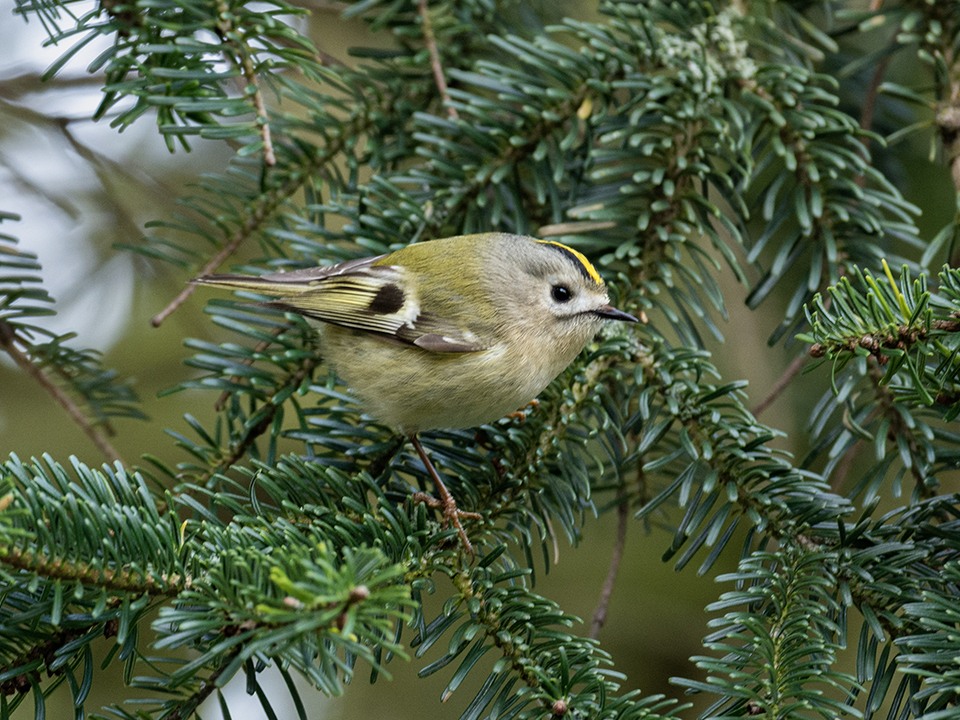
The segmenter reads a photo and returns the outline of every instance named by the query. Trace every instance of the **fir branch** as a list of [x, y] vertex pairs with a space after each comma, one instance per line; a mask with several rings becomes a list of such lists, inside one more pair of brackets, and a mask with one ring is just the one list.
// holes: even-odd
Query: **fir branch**
[[[60, 676], [68, 670], [68, 664], [56, 663], [58, 651], [89, 633], [90, 629], [87, 625], [76, 628], [60, 628], [50, 634], [49, 638], [26, 649], [23, 653], [0, 666], [0, 677], [7, 678], [0, 683], [0, 696], [25, 695], [31, 688], [40, 684], [42, 677], [42, 673], [45, 669], [49, 677]], [[106, 634], [109, 621], [94, 624], [101, 626]], [[14, 671], [22, 668], [31, 668], [15, 674]], [[60, 666], [54, 668], [55, 663]]]
[[[831, 617], [837, 608], [833, 596], [836, 581], [830, 568], [832, 554], [822, 552], [799, 552], [795, 546], [788, 546], [776, 554], [758, 553], [742, 562], [737, 572], [719, 578], [738, 581], [740, 588], [725, 594], [711, 609], [742, 608], [728, 612], [714, 624], [720, 628], [705, 640], [705, 645], [724, 654], [722, 658], [697, 657], [697, 665], [709, 672], [708, 683], [673, 677], [672, 682], [697, 690], [720, 694], [720, 699], [707, 711], [725, 716], [733, 714], [760, 715], [773, 718], [798, 716], [811, 711], [829, 720], [841, 714], [861, 715], [854, 708], [811, 686], [819, 684], [838, 689], [850, 698], [859, 687], [853, 677], [830, 669], [839, 645], [833, 639], [839, 630]], [[798, 663], [804, 666], [804, 671], [797, 672]]]
[[[241, 363], [245, 366], [251, 366], [256, 360], [257, 355], [268, 349], [273, 342], [269, 340], [263, 340], [253, 348], [250, 356]], [[218, 411], [222, 411], [231, 394], [230, 391], [224, 391], [217, 400], [214, 405], [214, 409]], [[288, 328], [280, 326], [274, 329], [271, 334], [274, 338], [278, 337]], [[235, 383], [239, 382], [241, 378], [237, 375], [233, 375], [228, 380], [229, 383]]]
[[238, 646], [222, 658], [218, 667], [205, 679], [198, 685], [197, 689], [188, 696], [179, 701], [170, 714], [165, 716], [163, 720], [187, 720], [194, 717], [199, 706], [214, 692], [223, 686], [220, 679], [223, 674], [234, 666], [234, 662], [243, 650], [243, 646]]
[[629, 506], [625, 486], [620, 485], [616, 493], [617, 507], [617, 527], [615, 541], [607, 575], [602, 588], [599, 601], [593, 615], [589, 637], [593, 639], [597, 639], [601, 630], [606, 623], [608, 606], [614, 587], [625, 547], [629, 516]]
[[[460, 602], [467, 607], [480, 605], [480, 612], [476, 614], [476, 619], [484, 629], [486, 636], [494, 646], [500, 649], [514, 671], [525, 685], [534, 690], [540, 688], [542, 682], [541, 678], [531, 665], [527, 656], [525, 644], [500, 625], [500, 619], [497, 613], [488, 609], [485, 603], [477, 602], [482, 599], [475, 590], [473, 573], [460, 571], [450, 579], [459, 592]], [[446, 693], [443, 700], [448, 699]]]
[[69, 396], [69, 395], [49, 380], [40, 368], [22, 351], [16, 345], [25, 344], [6, 320], [0, 317], [0, 346], [20, 368], [36, 381], [67, 413], [70, 417], [93, 442], [100, 451], [112, 462], [122, 462], [121, 457], [104, 435], [93, 425]]
[[896, 446], [905, 443], [911, 459], [908, 465], [915, 484], [915, 490], [919, 498], [925, 500], [936, 495], [936, 485], [930, 482], [924, 470], [925, 462], [913, 429], [905, 420], [889, 389], [883, 385], [884, 374], [878, 363], [870, 363], [868, 374], [878, 402], [877, 415], [887, 420], [889, 427], [886, 440]]
[[[243, 31], [234, 27], [231, 10], [226, 0], [218, 0], [218, 20], [216, 26], [217, 32], [224, 47], [232, 48], [239, 57], [239, 63], [247, 87], [241, 88], [243, 94], [250, 96], [257, 117], [261, 141], [263, 145], [264, 164], [269, 167], [276, 165], [276, 157], [273, 146], [268, 116], [250, 50], [247, 44], [241, 40]], [[236, 58], [230, 52], [227, 57], [232, 63], [237, 64]]]
[[450, 102], [450, 98], [437, 44], [428, 7], [428, 0], [418, 0], [418, 11], [422, 23], [424, 40], [428, 49], [433, 77], [442, 100], [446, 106], [448, 116], [452, 119], [459, 119], [459, 115], [456, 109]]
[[51, 580], [72, 581], [121, 593], [146, 594], [155, 597], [174, 597], [189, 585], [189, 580], [178, 575], [162, 576], [149, 575], [143, 572], [107, 568], [96, 565], [72, 563], [61, 558], [53, 558], [7, 545], [0, 547], [0, 561], [11, 567], [32, 573]]
[[[203, 476], [202, 480], [208, 479], [217, 474], [221, 474], [227, 471], [243, 458], [249, 449], [256, 441], [272, 424], [275, 416], [282, 404], [271, 399], [259, 411], [262, 416], [254, 426], [246, 428], [242, 437], [235, 441], [231, 442], [228, 454], [220, 460], [216, 467], [211, 469]], [[303, 382], [313, 371], [320, 362], [319, 358], [307, 358], [301, 362], [297, 370], [286, 378], [280, 384], [280, 388], [299, 387]]]
[[[336, 159], [355, 135], [362, 134], [373, 121], [366, 117], [360, 117], [343, 127], [341, 133], [330, 139], [324, 148], [311, 155], [304, 154], [299, 158], [299, 167], [289, 169], [289, 179], [280, 186], [258, 195], [253, 201], [244, 207], [236, 229], [219, 250], [196, 274], [203, 275], [211, 273], [236, 252], [246, 239], [264, 227], [277, 212], [317, 174]], [[188, 284], [167, 307], [152, 318], [151, 325], [157, 327], [193, 294], [198, 285]]]

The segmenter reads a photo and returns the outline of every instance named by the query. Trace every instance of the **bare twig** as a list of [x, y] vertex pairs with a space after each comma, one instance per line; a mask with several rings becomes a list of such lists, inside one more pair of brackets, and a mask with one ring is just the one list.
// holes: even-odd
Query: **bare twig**
[[272, 142], [272, 137], [266, 108], [261, 90], [257, 81], [257, 77], [250, 54], [244, 51], [242, 62], [244, 76], [250, 86], [255, 88], [252, 98], [258, 119], [261, 139], [264, 149], [264, 163], [271, 167], [276, 165], [276, 157]]
[[429, 15], [427, 0], [418, 0], [418, 11], [422, 19], [424, 39], [428, 49], [434, 78], [442, 99], [447, 106], [447, 113], [450, 118], [460, 119], [456, 109], [450, 105], [450, 98], [431, 21]]
[[854, 444], [850, 446], [835, 468], [830, 483], [831, 491], [835, 493], [839, 493], [848, 475], [858, 451], [863, 442], [862, 440], [857, 440]]
[[[247, 227], [250, 223], [249, 220], [242, 230], [237, 231], [231, 239], [200, 271], [197, 275], [204, 275], [212, 272], [228, 257], [235, 251], [247, 236]], [[198, 286], [189, 284], [160, 312], [151, 319], [151, 325], [158, 328], [161, 323], [191, 296]]]
[[[122, 184], [124, 194], [129, 194], [130, 185], [140, 186], [155, 196], [160, 194], [170, 203], [175, 194], [169, 187], [155, 177], [143, 172], [136, 172], [80, 141], [71, 128], [86, 118], [77, 119], [64, 115], [51, 115], [2, 98], [2, 83], [0, 83], [0, 105], [4, 112], [34, 126], [45, 126], [58, 133], [81, 158], [90, 164], [98, 177], [104, 190], [105, 201], [116, 220], [117, 232], [122, 235], [137, 236], [143, 234], [114, 188]], [[29, 192], [44, 198], [72, 218], [81, 216], [81, 211], [65, 198], [54, 195], [51, 188], [37, 185], [21, 172], [13, 161], [0, 153], [0, 165], [6, 166], [19, 185]], [[114, 174], [119, 176], [119, 180], [112, 179]]]
[[[265, 200], [247, 219], [242, 228], [236, 231], [233, 236], [215, 256], [199, 271], [198, 275], [204, 275], [212, 272], [231, 255], [235, 252], [252, 231], [261, 224], [275, 204]], [[151, 323], [154, 327], [159, 327], [165, 318], [174, 312], [196, 289], [198, 285], [187, 285], [167, 307], [152, 318]]]
[[607, 609], [621, 562], [626, 539], [629, 515], [629, 505], [625, 486], [621, 485], [617, 491], [616, 497], [620, 502], [617, 508], [617, 533], [606, 580], [602, 589], [598, 605], [594, 613], [591, 625], [590, 638], [597, 639], [607, 617]]
[[[864, 100], [863, 110], [861, 114], [860, 127], [865, 130], [869, 130], [872, 128], [878, 92], [890, 60], [890, 55], [881, 59], [878, 63], [867, 89]], [[865, 143], [868, 138], [864, 138]]]
[[[83, 88], [99, 89], [105, 82], [103, 73], [86, 74], [75, 76], [67, 76], [59, 74], [44, 81], [40, 74], [31, 70], [25, 69], [17, 74], [10, 74], [0, 78], [0, 96], [9, 100], [14, 100], [40, 91], [73, 90]], [[15, 72], [18, 68], [8, 68], [8, 71]]]
[[24, 344], [23, 340], [17, 336], [15, 330], [4, 320], [0, 319], [0, 346], [14, 361], [19, 367], [29, 375], [60, 404], [83, 431], [111, 462], [123, 461], [120, 456], [107, 439], [89, 420], [69, 396], [60, 388], [51, 382], [41, 369], [32, 362], [28, 355], [17, 347], [17, 343]]
[[758, 416], [776, 401], [796, 375], [799, 373], [807, 359], [806, 355], [801, 355], [794, 359], [783, 374], [774, 385], [769, 394], [752, 409], [752, 415]]
[[[861, 129], [868, 131], [872, 129], [879, 88], [887, 69], [891, 56], [889, 55], [880, 60], [875, 69], [870, 82], [866, 90], [860, 122]], [[882, 4], [882, 0], [871, 0], [870, 9], [877, 12]], [[866, 178], [862, 173], [856, 179], [857, 184], [861, 187], [865, 186]], [[865, 147], [869, 147], [870, 138], [866, 136], [861, 139]]]

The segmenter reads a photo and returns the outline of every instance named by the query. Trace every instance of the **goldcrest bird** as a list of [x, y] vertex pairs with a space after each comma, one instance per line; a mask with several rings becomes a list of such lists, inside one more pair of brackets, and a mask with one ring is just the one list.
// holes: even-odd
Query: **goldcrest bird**
[[449, 238], [413, 245], [385, 255], [348, 261], [337, 265], [258, 276], [216, 274], [201, 276], [191, 282], [251, 291], [277, 297], [264, 305], [304, 316], [321, 328], [321, 351], [371, 415], [409, 437], [433, 480], [441, 499], [429, 503], [442, 509], [444, 520], [453, 524], [467, 549], [473, 551], [459, 518], [480, 516], [460, 511], [423, 449], [416, 434], [425, 430], [466, 428], [494, 421], [531, 402], [580, 352], [607, 319], [636, 322], [636, 318], [611, 306], [604, 282], [592, 264], [581, 253], [558, 242], [493, 232]]

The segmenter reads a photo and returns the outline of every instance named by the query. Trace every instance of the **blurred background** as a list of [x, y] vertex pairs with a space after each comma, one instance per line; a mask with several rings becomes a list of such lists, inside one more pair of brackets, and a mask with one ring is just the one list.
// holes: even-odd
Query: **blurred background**
[[[117, 243], [137, 243], [148, 221], [168, 217], [176, 211], [176, 201], [204, 171], [222, 171], [233, 153], [221, 143], [195, 139], [192, 152], [169, 153], [154, 124], [144, 118], [121, 134], [109, 126], [109, 117], [97, 123], [88, 120], [99, 103], [99, 78], [86, 75], [85, 66], [104, 48], [91, 45], [82, 51], [53, 79], [43, 84], [40, 76], [67, 48], [45, 46], [47, 35], [40, 23], [6, 15], [0, 29], [0, 191], [0, 209], [22, 215], [20, 222], [3, 224], [3, 231], [19, 238], [21, 247], [38, 255], [59, 314], [48, 319], [52, 330], [76, 332], [75, 346], [101, 350], [105, 366], [132, 377], [149, 421], [117, 420], [112, 443], [129, 464], [146, 450], [171, 466], [187, 458], [164, 429], [185, 432], [184, 413], [208, 420], [214, 413], [210, 394], [182, 392], [159, 399], [157, 394], [196, 373], [182, 364], [190, 352], [181, 344], [187, 336], [216, 341], [222, 336], [203, 314], [204, 297], [196, 295], [155, 330], [148, 321], [181, 290], [190, 273], [116, 248]], [[624, 674], [623, 688], [684, 698], [667, 680], [674, 675], [701, 677], [687, 658], [702, 652], [701, 640], [709, 632], [704, 605], [723, 591], [690, 567], [680, 574], [660, 559], [671, 538], [671, 532], [631, 521], [623, 562], [600, 639], [616, 670]], [[329, 699], [302, 688], [309, 718], [457, 718], [473, 695], [469, 686], [440, 703], [450, 670], [420, 681], [415, 672], [436, 656], [410, 662], [395, 659], [389, 667], [394, 676], [368, 686], [358, 678], [342, 697]], [[29, 380], [4, 356], [0, 356], [0, 452], [25, 458], [47, 451], [61, 463], [73, 455], [94, 466], [103, 460], [95, 446], [39, 386]], [[730, 379], [748, 378], [752, 404], [764, 397], [793, 358], [797, 348], [766, 346], [784, 301], [775, 299], [753, 313], [742, 303], [748, 291], [725, 273], [722, 280], [730, 318], [717, 320], [727, 342], [710, 344], [722, 372]], [[615, 518], [609, 514], [590, 520], [579, 546], [561, 546], [558, 567], [537, 567], [536, 588], [584, 620], [580, 632], [587, 634], [606, 574], [615, 536]], [[389, 35], [371, 35], [361, 21], [341, 21], [337, 3], [315, 2], [309, 19], [295, 19], [323, 51], [349, 62], [348, 47], [392, 44]], [[932, 209], [922, 221], [927, 228], [940, 227], [955, 210], [945, 170], [919, 151], [906, 166], [913, 177], [905, 187], [909, 198]], [[813, 401], [795, 383], [762, 421], [789, 434], [780, 446], [793, 452], [806, 446], [805, 425]], [[246, 695], [242, 677], [236, 677], [226, 692], [234, 718], [265, 718], [256, 699]], [[47, 706], [49, 718], [73, 717], [69, 692], [63, 687]], [[116, 696], [105, 692], [106, 684], [93, 684], [102, 695], [87, 701], [91, 710], [124, 696], [118, 667], [116, 671]], [[278, 717], [292, 717], [295, 712], [279, 676], [274, 674]], [[592, 17], [594, 3], [566, 2], [552, 6], [552, 12]], [[219, 718], [219, 707], [208, 703], [203, 718]], [[22, 707], [16, 717], [32, 717], [33, 707]], [[642, 618], [635, 625], [623, 622], [626, 617]], [[706, 706], [703, 699], [692, 698], [699, 710]]]

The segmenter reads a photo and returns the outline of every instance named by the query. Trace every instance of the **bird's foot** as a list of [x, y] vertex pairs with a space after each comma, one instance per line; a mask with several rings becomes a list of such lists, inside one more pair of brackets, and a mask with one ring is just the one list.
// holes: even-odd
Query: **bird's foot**
[[412, 495], [413, 502], [421, 502], [432, 508], [440, 509], [443, 517], [442, 524], [444, 529], [451, 525], [457, 530], [460, 539], [468, 553], [473, 555], [474, 551], [461, 522], [461, 518], [482, 520], [482, 515], [474, 512], [463, 511], [458, 508], [452, 496], [448, 493], [442, 495], [442, 500], [422, 492], [417, 492]]
[[538, 399], [535, 398], [518, 410], [505, 416], [507, 418], [513, 420], [518, 420], [522, 423], [526, 418], [528, 411], [536, 411], [539, 407], [540, 404]]

